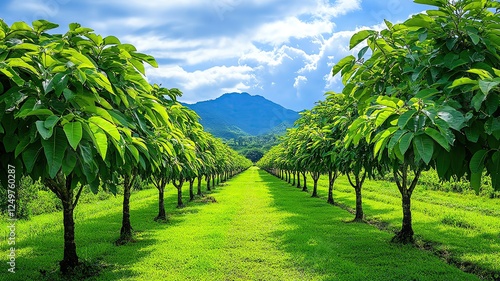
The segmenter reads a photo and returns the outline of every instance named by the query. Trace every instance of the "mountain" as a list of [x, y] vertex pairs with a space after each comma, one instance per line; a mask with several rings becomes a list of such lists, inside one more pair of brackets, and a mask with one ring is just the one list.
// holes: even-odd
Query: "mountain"
[[253, 96], [247, 93], [227, 93], [214, 100], [203, 101], [193, 104], [183, 104], [196, 112], [201, 118], [200, 122], [208, 132], [210, 132], [216, 136], [228, 139], [235, 138], [242, 136], [254, 136], [272, 133], [277, 133], [284, 132], [287, 128], [292, 127], [294, 122], [299, 118], [299, 113], [295, 111], [287, 109], [258, 95]]

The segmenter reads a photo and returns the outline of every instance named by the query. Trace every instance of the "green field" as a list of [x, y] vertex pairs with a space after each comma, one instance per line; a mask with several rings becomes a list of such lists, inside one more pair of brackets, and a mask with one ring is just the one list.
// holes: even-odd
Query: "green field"
[[[169, 220], [166, 224], [152, 221], [157, 212], [157, 194], [155, 188], [133, 193], [131, 201], [132, 225], [136, 231], [136, 241], [125, 246], [115, 247], [113, 242], [118, 238], [121, 220], [121, 197], [78, 206], [76, 210], [76, 241], [80, 258], [103, 267], [99, 275], [87, 280], [481, 280], [477, 275], [465, 273], [455, 266], [448, 264], [436, 254], [410, 246], [398, 246], [390, 243], [391, 229], [398, 226], [401, 218], [397, 190], [389, 184], [372, 182], [367, 184], [365, 192], [365, 211], [369, 218], [387, 222], [389, 231], [382, 231], [372, 225], [360, 223], [349, 223], [353, 215], [341, 208], [325, 204], [326, 198], [314, 198], [257, 168], [252, 168], [218, 188], [210, 195], [217, 199], [217, 203], [193, 202], [183, 209], [175, 209], [176, 197], [174, 189], [170, 187], [166, 199]], [[414, 199], [414, 227], [418, 238], [433, 242], [436, 249], [458, 259], [478, 265], [485, 270], [498, 271], [500, 262], [500, 226], [499, 201], [465, 195], [417, 190]], [[7, 264], [0, 276], [0, 280], [43, 280], [42, 269], [46, 280], [54, 280], [58, 269], [57, 262], [62, 259], [62, 216], [59, 212], [37, 216], [30, 220], [17, 222], [17, 245], [16, 274], [6, 274]], [[338, 202], [352, 207], [354, 194], [341, 178], [333, 195]], [[2, 250], [8, 248], [5, 238], [8, 232], [3, 228]], [[320, 195], [327, 195], [321, 186]]]

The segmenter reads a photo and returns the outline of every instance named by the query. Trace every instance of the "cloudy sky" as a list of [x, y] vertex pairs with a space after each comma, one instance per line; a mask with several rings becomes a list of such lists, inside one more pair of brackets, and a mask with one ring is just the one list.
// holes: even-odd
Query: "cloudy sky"
[[247, 92], [253, 95], [261, 95], [288, 108], [296, 110], [309, 109], [329, 90], [339, 91], [343, 87], [339, 77], [331, 78], [331, 67], [343, 57], [351, 53], [348, 47], [350, 36], [359, 29], [380, 27], [384, 19], [394, 22], [403, 21], [412, 14], [428, 9], [409, 0], [176, 0], [1, 0], [0, 5], [0, 17], [9, 25], [17, 21], [31, 22], [36, 19], [45, 19], [61, 25], [55, 32], [64, 33], [69, 23], [77, 22], [103, 36], [116, 35], [122, 42], [134, 44], [141, 52], [154, 56], [160, 64], [159, 68], [147, 70], [148, 81], [170, 88], [179, 88], [184, 94], [180, 100], [188, 103], [215, 98], [227, 92]]

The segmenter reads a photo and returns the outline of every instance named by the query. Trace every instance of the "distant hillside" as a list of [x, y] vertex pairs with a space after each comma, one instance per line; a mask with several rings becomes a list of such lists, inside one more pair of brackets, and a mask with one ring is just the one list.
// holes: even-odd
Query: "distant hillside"
[[205, 129], [215, 135], [226, 139], [237, 138], [241, 136], [254, 136], [272, 133], [279, 133], [284, 132], [287, 128], [292, 127], [294, 122], [299, 118], [298, 112], [287, 109], [258, 95], [252, 96], [247, 93], [227, 93], [214, 100], [204, 101], [193, 104], [184, 104], [188, 107], [192, 109], [200, 115], [201, 119], [201, 123]]

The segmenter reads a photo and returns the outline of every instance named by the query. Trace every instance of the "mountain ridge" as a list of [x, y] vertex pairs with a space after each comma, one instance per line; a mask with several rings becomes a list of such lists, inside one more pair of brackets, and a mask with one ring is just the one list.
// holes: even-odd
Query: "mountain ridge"
[[290, 109], [288, 109], [259, 95], [251, 95], [245, 92], [239, 93], [232, 92], [224, 94], [215, 99], [203, 101], [191, 104], [184, 103], [182, 104], [195, 111], [201, 118], [200, 122], [208, 132], [210, 132], [216, 136], [227, 139], [236, 138], [243, 136], [255, 136], [273, 133], [285, 132], [286, 128], [292, 127], [294, 123], [299, 117], [299, 113]]

